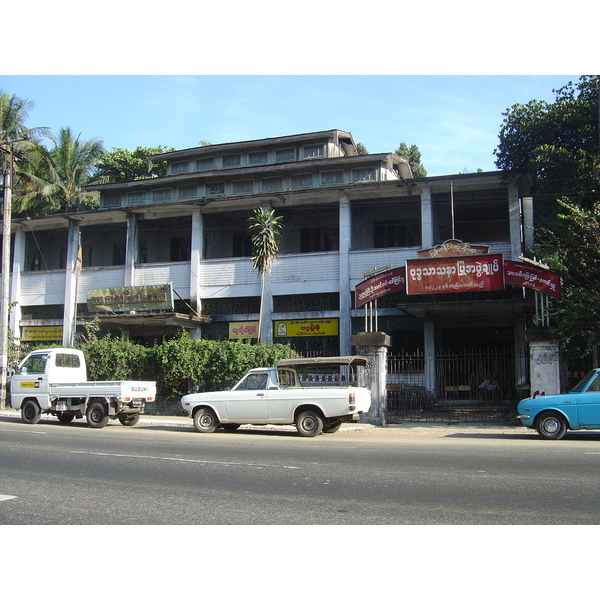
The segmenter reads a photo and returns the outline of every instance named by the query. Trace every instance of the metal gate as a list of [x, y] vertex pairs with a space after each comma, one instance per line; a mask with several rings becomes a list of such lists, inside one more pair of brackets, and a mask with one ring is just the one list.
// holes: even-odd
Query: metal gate
[[518, 356], [502, 349], [472, 348], [438, 354], [429, 359], [421, 351], [408, 355], [389, 355], [388, 360], [388, 379], [387, 404], [388, 422], [415, 421], [467, 421], [478, 422], [485, 421], [506, 422], [519, 399], [525, 396], [528, 389], [528, 360], [526, 356]]

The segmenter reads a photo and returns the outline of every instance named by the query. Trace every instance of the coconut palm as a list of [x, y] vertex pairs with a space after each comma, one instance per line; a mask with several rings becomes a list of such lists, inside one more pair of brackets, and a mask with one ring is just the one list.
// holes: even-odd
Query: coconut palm
[[265, 288], [265, 279], [270, 270], [272, 262], [276, 259], [279, 247], [279, 243], [281, 238], [282, 216], [275, 217], [274, 210], [267, 210], [262, 207], [254, 210], [253, 216], [248, 219], [253, 251], [252, 259], [254, 268], [258, 270], [261, 276], [261, 302], [259, 332], [259, 342], [262, 318]]
[[61, 128], [58, 135], [48, 134], [49, 139], [54, 143], [54, 148], [48, 150], [43, 146], [39, 146], [37, 151], [30, 159], [31, 167], [28, 173], [23, 173], [29, 180], [32, 190], [28, 195], [27, 202], [30, 207], [44, 212], [53, 211], [59, 211], [68, 212], [77, 207], [83, 198], [81, 188], [87, 181], [95, 165], [100, 158], [104, 151], [103, 143], [99, 138], [80, 142], [80, 135], [75, 138], [69, 128]]

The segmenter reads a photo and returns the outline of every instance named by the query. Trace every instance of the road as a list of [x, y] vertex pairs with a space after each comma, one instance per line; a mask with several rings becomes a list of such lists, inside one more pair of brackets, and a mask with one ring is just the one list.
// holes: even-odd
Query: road
[[435, 524], [600, 524], [600, 435], [572, 434], [560, 441], [550, 442], [523, 428], [501, 427], [403, 425], [389, 428], [353, 427], [311, 439], [299, 437], [293, 429], [257, 428], [201, 435], [183, 418], [162, 424], [144, 419], [132, 429], [113, 422], [101, 430], [90, 429], [82, 419], [66, 426], [48, 418], [33, 426], [22, 423], [19, 418], [0, 416], [0, 524], [122, 524], [209, 525], [274, 524], [285, 525], [308, 524], [334, 525]]

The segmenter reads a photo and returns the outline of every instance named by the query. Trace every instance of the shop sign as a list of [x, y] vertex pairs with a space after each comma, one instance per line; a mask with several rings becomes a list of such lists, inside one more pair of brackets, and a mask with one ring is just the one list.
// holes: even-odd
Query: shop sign
[[56, 326], [27, 326], [21, 328], [21, 341], [25, 342], [48, 341], [61, 341], [63, 337], [63, 328], [60, 324]]
[[504, 263], [505, 283], [509, 285], [517, 285], [535, 290], [557, 298], [561, 298], [561, 287], [560, 276], [546, 269], [527, 263], [515, 261], [505, 260]]
[[87, 294], [87, 307], [90, 312], [117, 312], [163, 310], [174, 310], [173, 292], [171, 284], [166, 285], [146, 286], [140, 286], [120, 288], [97, 289], [89, 290]]
[[258, 339], [258, 333], [259, 321], [246, 321], [244, 322], [229, 322], [229, 340], [242, 339]]
[[408, 295], [447, 293], [458, 293], [478, 291], [492, 291], [503, 290], [505, 286], [504, 281], [503, 259], [501, 254], [480, 255], [408, 260], [406, 262], [406, 290]]
[[331, 319], [317, 319], [295, 320], [275, 321], [275, 337], [309, 337], [338, 336], [338, 318]]
[[405, 267], [399, 267], [385, 271], [358, 284], [355, 289], [355, 309], [380, 297], [393, 292], [400, 291], [404, 291], [406, 286], [406, 271]]
[[489, 250], [489, 246], [475, 245], [455, 239], [451, 239], [433, 248], [418, 251], [418, 258], [435, 258], [447, 256], [464, 256], [471, 255], [488, 254]]

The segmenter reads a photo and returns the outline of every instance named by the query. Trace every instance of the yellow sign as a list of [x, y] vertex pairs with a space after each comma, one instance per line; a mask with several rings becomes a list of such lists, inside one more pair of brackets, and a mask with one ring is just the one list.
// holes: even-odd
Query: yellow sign
[[229, 322], [229, 339], [244, 339], [250, 338], [254, 339], [258, 338], [258, 331], [259, 321], [247, 321], [245, 322]]
[[21, 332], [21, 341], [61, 341], [63, 337], [63, 327], [59, 325], [57, 326], [34, 326], [22, 327]]
[[275, 321], [275, 337], [305, 337], [338, 336], [338, 318], [332, 318], [330, 319], [318, 319], [296, 320]]
[[23, 381], [21, 382], [20, 383], [20, 388], [35, 388], [39, 387], [39, 382], [29, 381]]

